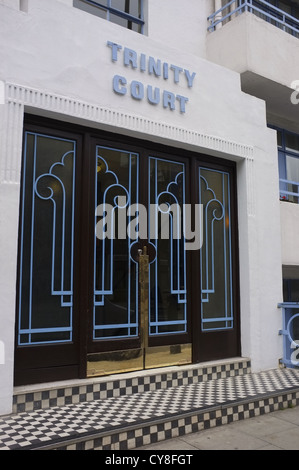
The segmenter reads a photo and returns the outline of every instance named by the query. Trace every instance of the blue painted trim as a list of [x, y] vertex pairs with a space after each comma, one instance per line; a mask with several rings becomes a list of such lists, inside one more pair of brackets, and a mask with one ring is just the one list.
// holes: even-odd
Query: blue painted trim
[[211, 323], [225, 321], [232, 321], [234, 319], [233, 316], [229, 317], [230, 316], [227, 316], [223, 317], [217, 317], [202, 319], [202, 322], [205, 323]]
[[[53, 204], [53, 224], [52, 247], [52, 274], [51, 295], [73, 295], [73, 289], [69, 290], [64, 290], [64, 279], [65, 245], [65, 216], [66, 212], [65, 205], [66, 198], [65, 189], [61, 179], [52, 173], [56, 166], [60, 165], [64, 166], [64, 161], [67, 156], [72, 155], [74, 156], [74, 151], [70, 151], [63, 155], [61, 162], [52, 165], [48, 173], [40, 175], [36, 180], [34, 186], [34, 191], [37, 196], [41, 199], [46, 200], [51, 200]], [[61, 262], [61, 290], [55, 290], [55, 262], [56, 240], [56, 203], [52, 196], [53, 196], [53, 191], [51, 188], [51, 195], [48, 197], [44, 197], [39, 194], [37, 187], [38, 184], [41, 179], [48, 176], [53, 178], [58, 181], [62, 191], [63, 195], [63, 199], [62, 236], [62, 245], [61, 249], [62, 253]], [[73, 255], [71, 261], [71, 286], [73, 286]], [[74, 227], [74, 205], [73, 203], [72, 212], [72, 227]], [[73, 254], [74, 235], [74, 231], [72, 231], [72, 241], [71, 239], [72, 252]], [[74, 162], [73, 171], [73, 188], [74, 188], [75, 166]], [[74, 200], [74, 189], [73, 190], [73, 202]]]
[[[137, 337], [139, 325], [135, 322], [138, 317], [138, 290], [139, 286], [138, 273], [138, 264], [131, 258], [131, 248], [136, 241], [132, 242], [128, 235], [127, 240], [128, 268], [128, 283], [127, 322], [125, 326], [113, 325], [98, 325], [96, 321], [96, 307], [104, 307], [105, 296], [113, 294], [114, 258], [113, 260], [114, 248], [114, 244], [118, 240], [114, 240], [112, 236], [107, 240], [105, 237], [101, 242], [101, 289], [97, 289], [97, 282], [96, 278], [97, 266], [97, 239], [95, 233], [94, 240], [94, 295], [93, 318], [93, 339], [96, 340], [116, 339], [122, 337]], [[113, 176], [115, 183], [107, 187], [103, 195], [103, 200], [102, 204], [105, 206], [108, 192], [113, 188], [118, 188], [126, 193], [126, 208], [131, 204], [132, 194], [132, 158], [136, 158], [136, 203], [138, 207], [139, 195], [139, 154], [120, 149], [110, 147], [96, 146], [95, 173], [95, 208], [98, 204], [97, 183], [97, 167], [99, 159], [103, 162], [106, 168], [105, 175], [109, 174]], [[118, 177], [116, 173], [110, 170], [107, 161], [100, 154], [102, 149], [126, 154], [129, 159], [129, 172], [128, 189], [119, 183]], [[106, 337], [100, 338], [96, 336], [96, 331], [102, 331], [117, 328], [127, 328], [127, 335]], [[107, 244], [110, 251], [110, 263], [109, 270], [110, 274], [108, 287], [105, 286], [105, 273], [107, 269], [105, 253]], [[117, 196], [114, 196], [114, 203], [111, 231], [111, 235], [114, 233], [114, 214], [116, 209], [119, 208]], [[131, 300], [131, 283], [133, 278], [135, 278], [135, 298]], [[135, 321], [131, 323], [131, 318], [132, 300], [135, 312]], [[97, 217], [95, 213], [95, 227], [97, 222]], [[131, 328], [136, 328], [136, 331], [131, 332]], [[135, 267], [132, 271], [132, 263]]]
[[[205, 253], [205, 264], [201, 256], [200, 266], [201, 298], [201, 322], [203, 331], [214, 331], [219, 330], [232, 329], [234, 325], [233, 320], [233, 299], [232, 266], [232, 250], [231, 228], [230, 224], [227, 237], [226, 220], [231, 221], [230, 204], [230, 177], [229, 173], [203, 167], [199, 167], [199, 203], [204, 205], [204, 228], [205, 237], [202, 249]], [[222, 221], [223, 227], [223, 267], [224, 275], [223, 288], [224, 292], [223, 317], [205, 318], [205, 305], [209, 304], [217, 294], [215, 287], [215, 255], [214, 224]], [[221, 174], [222, 178], [222, 202], [217, 198], [215, 192], [211, 187], [206, 174], [203, 176], [202, 171]], [[221, 327], [207, 328], [206, 324], [211, 324], [224, 321], [226, 325]], [[209, 209], [212, 203], [219, 205], [221, 212], [218, 216], [215, 207], [210, 214]], [[204, 204], [203, 195], [203, 191], [211, 193], [210, 199]], [[225, 195], [225, 186], [227, 183], [227, 202]], [[227, 249], [229, 249], [229, 256], [227, 259]], [[225, 176], [227, 181], [225, 184]]]
[[294, 309], [296, 309], [294, 308], [299, 309], [299, 302], [283, 302], [278, 304], [278, 308], [283, 308]]
[[[199, 175], [200, 187], [200, 204], [202, 204], [201, 195], [201, 179], [205, 182], [206, 186], [206, 190], [211, 192], [213, 196], [207, 204], [204, 209], [205, 213], [205, 238], [206, 258], [205, 256], [206, 264], [205, 268], [206, 278], [206, 288], [202, 288], [202, 293], [207, 294], [207, 297], [202, 297], [202, 302], [209, 302], [209, 294], [215, 294], [214, 278], [215, 280], [214, 269], [214, 224], [215, 220], [219, 221], [223, 219], [224, 215], [224, 207], [222, 203], [217, 199], [215, 193], [209, 186], [207, 180], [203, 176]], [[213, 210], [213, 218], [211, 222], [212, 227], [211, 234], [211, 240], [209, 239], [208, 226], [208, 211], [210, 204], [216, 202], [221, 207], [222, 213], [221, 217], [217, 217], [215, 213], [216, 209]], [[211, 266], [211, 272], [212, 270], [211, 279], [212, 282], [210, 286], [209, 279], [209, 266]], [[211, 262], [209, 265], [209, 251], [211, 251]], [[210, 242], [211, 249], [209, 249], [209, 244]], [[201, 276], [202, 281], [204, 276]]]
[[70, 332], [72, 331], [72, 327], [70, 326], [71, 327], [66, 327], [40, 328], [34, 328], [22, 329], [20, 330], [20, 334], [34, 334], [39, 333], [58, 332]]
[[239, 0], [239, 6], [228, 13], [222, 16], [223, 12], [234, 4], [236, 0], [232, 0], [228, 2], [221, 8], [208, 17], [210, 24], [207, 31], [214, 31], [218, 25], [237, 14], [242, 14], [243, 12], [258, 13], [263, 15], [267, 21], [275, 22], [276, 27], [282, 26], [282, 30], [298, 36], [299, 30], [299, 19], [278, 8], [267, 1], [263, 0], [256, 1], [254, 0]]
[[[128, 323], [124, 323], [126, 324], [113, 324], [99, 325], [95, 325], [94, 329], [96, 330], [100, 330], [115, 329], [115, 328], [119, 329], [123, 329], [128, 328]], [[138, 323], [130, 323], [130, 327], [138, 327]]]
[[[75, 193], [75, 173], [76, 145], [75, 141], [33, 132], [26, 132], [25, 137], [24, 150], [22, 206], [22, 215], [20, 261], [19, 309], [18, 340], [18, 345], [24, 345], [37, 344], [37, 342], [32, 340], [32, 334], [38, 332], [38, 329], [32, 328], [33, 302], [33, 275], [34, 239], [35, 215], [35, 201], [36, 195], [39, 199], [46, 200], [51, 200], [53, 204], [52, 239], [52, 255], [51, 278], [51, 295], [56, 295], [61, 297], [61, 307], [65, 308], [69, 308], [69, 329], [63, 328], [63, 331], [70, 331], [70, 338], [62, 342], [72, 341], [72, 331], [73, 303], [72, 299], [73, 293], [73, 256], [74, 234], [74, 215]], [[21, 338], [25, 330], [21, 328], [23, 316], [22, 311], [23, 261], [24, 247], [24, 219], [26, 178], [27, 164], [27, 157], [28, 135], [34, 137], [33, 148], [33, 159], [32, 178], [33, 184], [31, 200], [31, 228], [30, 251], [30, 258], [29, 269], [30, 273], [29, 284], [29, 298], [28, 327], [25, 333], [29, 335], [28, 341], [22, 342]], [[56, 166], [60, 165], [64, 166], [64, 159], [71, 154], [73, 160], [72, 179], [72, 205], [71, 248], [70, 289], [64, 289], [65, 263], [65, 189], [62, 181], [53, 172]], [[62, 234], [61, 258], [60, 283], [60, 290], [55, 290], [55, 249], [56, 227], [56, 203], [53, 197], [53, 189], [47, 188], [51, 191], [49, 197], [44, 197], [40, 195], [37, 189], [38, 182], [45, 176], [51, 177], [58, 181], [62, 190], [63, 196], [63, 213], [61, 226]], [[73, 144], [73, 150], [67, 152], [62, 156], [61, 161], [52, 165], [48, 173], [42, 174], [37, 177], [36, 173], [37, 155], [37, 145], [39, 137], [65, 142], [69, 142]], [[50, 334], [58, 329], [46, 328], [41, 330]], [[38, 344], [53, 343], [57, 341], [48, 340], [43, 342], [38, 342]], [[63, 296], [70, 296], [67, 302]]]
[[[172, 295], [176, 295], [177, 303], [183, 305], [183, 320], [178, 322], [166, 321], [160, 321], [159, 316], [158, 292], [159, 282], [158, 269], [159, 245], [157, 236], [158, 232], [159, 208], [159, 200], [163, 195], [167, 195], [176, 204], [180, 207], [184, 207], [185, 201], [185, 167], [184, 163], [150, 156], [148, 162], [148, 204], [151, 202], [152, 191], [154, 191], [154, 201], [155, 207], [154, 220], [154, 224], [156, 235], [152, 242], [150, 238], [150, 218], [151, 210], [148, 211], [149, 216], [148, 220], [149, 234], [148, 240], [155, 248], [156, 252], [156, 256], [149, 266], [150, 273], [149, 278], [149, 290], [151, 293], [151, 279], [154, 272], [154, 302], [151, 301], [151, 296], [149, 296], [149, 311], [151, 312], [153, 307], [155, 320], [153, 321], [150, 314], [149, 327], [149, 335], [154, 336], [164, 334], [178, 333], [178, 331], [172, 330], [160, 332], [159, 327], [167, 325], [174, 325], [181, 324], [184, 326], [183, 333], [187, 331], [187, 301], [186, 278], [186, 260], [185, 239], [174, 239], [173, 214], [169, 211], [170, 232], [170, 283], [169, 290]], [[173, 181], [165, 182], [165, 190], [158, 193], [158, 162], [163, 162], [172, 165], [181, 166], [183, 171], [179, 171]], [[182, 186], [183, 200], [180, 205], [171, 188], [174, 185], [178, 186], [180, 177], [183, 177]], [[177, 233], [185, 230], [185, 215], [183, 210], [180, 215], [184, 218], [182, 219], [176, 218], [177, 227], [176, 228]], [[151, 164], [154, 164], [154, 182], [151, 178]], [[183, 283], [183, 288], [181, 288], [181, 267], [184, 274]], [[174, 266], [174, 254], [176, 250], [176, 273]], [[178, 226], [183, 224], [183, 228]]]
[[[291, 368], [299, 368], [299, 361], [295, 361], [291, 358], [294, 352], [296, 356], [297, 355], [299, 344], [294, 342], [299, 340], [299, 338], [292, 338], [291, 331], [291, 325], [294, 319], [299, 317], [299, 303], [285, 302], [278, 304], [278, 308], [282, 308], [282, 328], [278, 333], [283, 336], [283, 357], [282, 362], [287, 366]], [[292, 310], [296, 310], [295, 312]]]
[[185, 325], [185, 320], [178, 320], [176, 321], [162, 321], [152, 322], [151, 321], [150, 326], [162, 326], [181, 325]]
[[[289, 180], [287, 177], [287, 163], [286, 161], [287, 157], [292, 157], [298, 159], [298, 168], [299, 166], [299, 150], [297, 151], [294, 149], [289, 149], [287, 146], [287, 135], [291, 135], [297, 137], [299, 140], [299, 134], [287, 131], [287, 130], [273, 126], [268, 126], [280, 133], [281, 137], [281, 146], [278, 146], [278, 154], [279, 172], [280, 194], [280, 198], [285, 201], [288, 201], [288, 196], [295, 196], [298, 200], [292, 201], [290, 202], [299, 203], [299, 185], [298, 181]], [[288, 190], [288, 185], [297, 186], [298, 192]], [[299, 5], [298, 10], [299, 12]]]

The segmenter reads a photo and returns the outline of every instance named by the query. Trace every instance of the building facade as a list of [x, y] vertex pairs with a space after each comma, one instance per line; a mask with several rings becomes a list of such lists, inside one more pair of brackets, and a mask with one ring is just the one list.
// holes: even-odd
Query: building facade
[[0, 0], [0, 241], [1, 259], [0, 278], [1, 318], [0, 341], [0, 414], [11, 413], [14, 386], [102, 376], [116, 373], [248, 356], [255, 371], [278, 367], [284, 352], [284, 333], [295, 334], [295, 323], [282, 325], [287, 302], [298, 303], [299, 255], [297, 229], [299, 222], [299, 122], [298, 1], [145, 0], [51, 0]]

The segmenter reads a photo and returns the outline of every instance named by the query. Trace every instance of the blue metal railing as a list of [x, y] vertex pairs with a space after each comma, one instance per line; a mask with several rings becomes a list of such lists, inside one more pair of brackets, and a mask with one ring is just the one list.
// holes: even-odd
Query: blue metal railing
[[[291, 202], [299, 203], [299, 182], [292, 181], [285, 179], [280, 178], [280, 199], [283, 200]], [[293, 190], [288, 190], [289, 186], [291, 186]]]
[[228, 2], [221, 8], [208, 17], [210, 24], [208, 28], [209, 31], [215, 31], [216, 27], [223, 24], [229, 20], [232, 19], [233, 15], [239, 15], [245, 12], [249, 12], [255, 14], [285, 31], [295, 36], [299, 37], [299, 19], [274, 6], [267, 1], [263, 0], [232, 0]]
[[299, 303], [291, 302], [284, 302], [277, 305], [282, 309], [283, 323], [283, 328], [279, 332], [280, 335], [283, 335], [283, 354], [282, 363], [286, 366], [290, 368], [299, 368]]

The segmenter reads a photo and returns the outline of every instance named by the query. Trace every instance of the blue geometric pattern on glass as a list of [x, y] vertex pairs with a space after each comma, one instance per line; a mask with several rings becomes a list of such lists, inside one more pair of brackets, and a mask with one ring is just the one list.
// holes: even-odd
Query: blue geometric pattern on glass
[[[75, 197], [75, 174], [76, 142], [36, 133], [26, 132], [25, 137], [23, 172], [20, 261], [19, 308], [18, 344], [23, 345], [68, 342], [72, 341], [73, 303], [73, 268]], [[55, 297], [59, 298], [59, 303], [55, 302]], [[59, 157], [59, 161], [52, 160]]]
[[[149, 175], [148, 179], [149, 203], [153, 205], [155, 211], [149, 210], [150, 217], [149, 224], [154, 224], [154, 229], [149, 230], [150, 234], [154, 233], [155, 237], [149, 238], [149, 242], [154, 246], [156, 255], [150, 264], [149, 289], [150, 309], [149, 334], [154, 335], [178, 333], [183, 333], [187, 331], [187, 299], [186, 276], [186, 257], [184, 233], [185, 176], [185, 167], [183, 163], [166, 160], [159, 158], [149, 157]], [[160, 235], [162, 230], [159, 225], [159, 216], [165, 216], [169, 231], [169, 238], [162, 241]], [[168, 285], [164, 280], [168, 279]]]
[[229, 173], [203, 168], [199, 168], [199, 200], [203, 207], [203, 243], [201, 253], [201, 314], [202, 330], [209, 331], [228, 329], [233, 328], [233, 306], [232, 273], [231, 229]]
[[[138, 336], [138, 264], [131, 256], [131, 247], [137, 241], [132, 241], [128, 235], [125, 240], [120, 240], [114, 236], [116, 231], [117, 211], [122, 210], [126, 212], [125, 219], [126, 228], [131, 220], [131, 216], [127, 215], [127, 209], [130, 204], [138, 203], [139, 182], [138, 177], [138, 154], [100, 146], [96, 146], [95, 207], [101, 204], [103, 209], [102, 214], [107, 214], [108, 206], [112, 207], [110, 235], [99, 239], [95, 232], [94, 243], [94, 299], [93, 340], [134, 337]], [[126, 293], [122, 292], [122, 299], [119, 298], [120, 282], [124, 282]], [[116, 167], [115, 172], [109, 169], [110, 163]], [[98, 217], [96, 212], [95, 219], [95, 226], [97, 225]], [[121, 259], [123, 264], [117, 262], [117, 258]], [[124, 183], [120, 182], [120, 172]], [[125, 205], [120, 198], [125, 198]], [[122, 280], [117, 279], [121, 274]]]

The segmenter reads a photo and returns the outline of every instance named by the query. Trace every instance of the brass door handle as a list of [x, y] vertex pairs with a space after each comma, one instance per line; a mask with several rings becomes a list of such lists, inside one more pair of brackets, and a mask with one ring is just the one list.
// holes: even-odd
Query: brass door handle
[[143, 250], [139, 249], [138, 251], [139, 257], [139, 275], [140, 297], [140, 326], [141, 346], [145, 353], [146, 348], [148, 347], [149, 321], [149, 257], [147, 253], [147, 247], [144, 245]]

